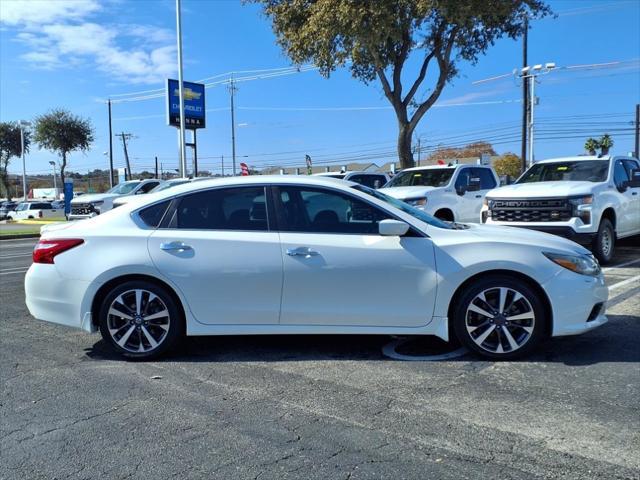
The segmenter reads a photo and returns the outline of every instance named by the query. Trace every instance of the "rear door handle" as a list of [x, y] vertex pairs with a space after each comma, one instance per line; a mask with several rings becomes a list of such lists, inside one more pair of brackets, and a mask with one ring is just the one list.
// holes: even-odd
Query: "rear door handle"
[[483, 196], [481, 195], [476, 195], [475, 198], [480, 198]]
[[319, 255], [319, 252], [315, 251], [308, 247], [297, 247], [299, 248], [289, 249], [286, 250], [286, 254], [290, 256], [302, 256], [306, 258], [310, 258], [310, 257]]
[[175, 242], [163, 243], [160, 244], [160, 249], [164, 251], [176, 251], [181, 252], [189, 250], [192, 250], [192, 247], [180, 241], [173, 241]]

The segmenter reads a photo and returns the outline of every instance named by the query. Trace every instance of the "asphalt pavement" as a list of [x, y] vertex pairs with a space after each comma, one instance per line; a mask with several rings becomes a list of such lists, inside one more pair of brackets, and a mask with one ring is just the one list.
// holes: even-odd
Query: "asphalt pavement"
[[385, 358], [380, 351], [391, 338], [380, 336], [270, 336], [192, 338], [168, 358], [153, 362], [127, 362], [112, 354], [99, 336], [34, 320], [25, 308], [23, 282], [35, 240], [0, 241], [0, 479], [217, 479], [356, 479], [363, 478], [432, 479], [496, 478], [505, 479], [640, 479], [640, 239], [623, 241], [613, 265], [605, 270], [611, 297], [608, 308], [609, 324], [582, 336], [550, 339], [532, 357], [516, 362], [489, 362], [470, 355], [438, 362], [403, 362]]

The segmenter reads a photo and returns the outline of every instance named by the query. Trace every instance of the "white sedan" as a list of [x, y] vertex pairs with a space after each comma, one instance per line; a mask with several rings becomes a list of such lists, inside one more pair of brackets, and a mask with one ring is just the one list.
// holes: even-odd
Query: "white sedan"
[[447, 341], [452, 334], [473, 351], [493, 359], [509, 359], [530, 352], [543, 337], [584, 333], [605, 323], [607, 291], [598, 263], [585, 248], [559, 237], [514, 228], [445, 223], [380, 192], [350, 182], [314, 177], [254, 177], [219, 179], [186, 184], [153, 194], [86, 221], [53, 227], [45, 232], [33, 252], [34, 261], [25, 278], [26, 303], [34, 318], [101, 333], [106, 342], [126, 357], [151, 358], [169, 350], [182, 335], [294, 334], [344, 334], [435, 335]]

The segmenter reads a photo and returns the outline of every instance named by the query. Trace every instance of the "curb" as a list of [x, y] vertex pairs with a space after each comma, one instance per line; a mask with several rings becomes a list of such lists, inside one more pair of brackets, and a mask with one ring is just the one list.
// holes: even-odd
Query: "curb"
[[26, 234], [4, 235], [0, 236], [0, 243], [4, 240], [25, 239], [34, 238], [38, 238], [40, 237], [40, 233], [28, 233], [30, 234]]

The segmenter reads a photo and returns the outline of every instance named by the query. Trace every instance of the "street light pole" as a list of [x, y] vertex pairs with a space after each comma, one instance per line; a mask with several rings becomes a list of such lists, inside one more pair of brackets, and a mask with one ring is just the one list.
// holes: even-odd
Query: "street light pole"
[[21, 148], [21, 153], [23, 172], [22, 178], [23, 190], [23, 200], [26, 201], [27, 199], [27, 191], [26, 172], [25, 149], [24, 132], [24, 128], [29, 126], [32, 124], [27, 121], [21, 120], [19, 123], [20, 130]]
[[56, 169], [56, 165], [55, 161], [49, 161], [49, 164], [52, 165], [53, 169], [53, 177], [54, 191], [57, 198], [57, 188]]
[[180, 117], [179, 142], [180, 144], [180, 176], [186, 179], [187, 165], [186, 161], [185, 128], [184, 95], [183, 82], [182, 40], [181, 17], [181, 0], [176, 0], [176, 16], [177, 38], [178, 77], [179, 89]]

